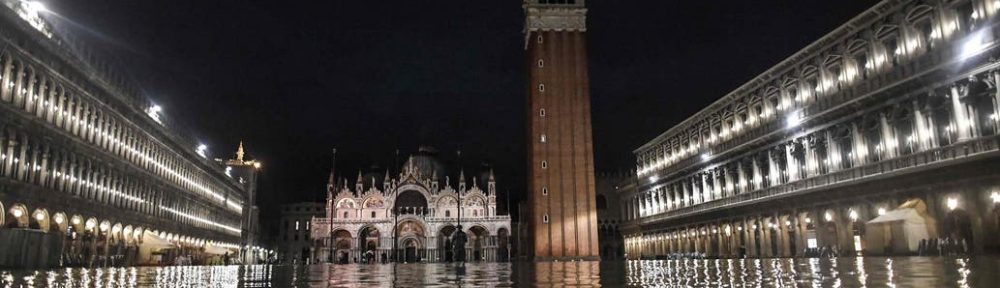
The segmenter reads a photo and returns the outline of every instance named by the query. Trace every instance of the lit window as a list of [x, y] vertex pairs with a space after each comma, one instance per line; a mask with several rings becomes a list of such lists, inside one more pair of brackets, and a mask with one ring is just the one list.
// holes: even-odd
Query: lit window
[[305, 229], [308, 230], [310, 230], [310, 222], [312, 221], [306, 221]]
[[299, 221], [295, 221], [295, 229], [297, 232], [300, 228], [300, 223]]
[[547, 214], [543, 214], [543, 223], [549, 223], [549, 216]]
[[538, 89], [540, 92], [544, 92], [545, 90], [545, 86], [544, 84], [540, 84], [538, 85]]
[[541, 134], [540, 138], [540, 142], [542, 143], [546, 143], [547, 141], [546, 135], [545, 134]]
[[539, 115], [542, 117], [545, 117], [546, 116], [546, 112], [544, 108], [541, 108], [539, 111]]
[[547, 161], [543, 160], [541, 163], [541, 167], [544, 169], [548, 168], [547, 167]]

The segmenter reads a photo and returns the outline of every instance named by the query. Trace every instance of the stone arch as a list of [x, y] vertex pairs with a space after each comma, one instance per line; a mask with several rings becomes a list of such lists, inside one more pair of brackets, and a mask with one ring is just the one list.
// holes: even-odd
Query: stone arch
[[116, 223], [111, 226], [110, 233], [110, 238], [116, 242], [121, 242], [123, 239], [122, 235], [123, 225], [120, 223]]
[[334, 230], [331, 235], [332, 237], [331, 241], [333, 247], [330, 247], [333, 251], [337, 263], [344, 264], [349, 263], [351, 256], [351, 251], [354, 246], [352, 243], [353, 241], [351, 233], [348, 230], [341, 228]]
[[99, 223], [98, 227], [98, 231], [102, 234], [108, 234], [110, 231], [112, 225], [110, 221], [108, 220], [104, 220]]
[[506, 227], [502, 227], [497, 229], [496, 233], [498, 250], [497, 251], [499, 257], [498, 259], [502, 261], [510, 261], [508, 254], [510, 251], [510, 231]]
[[791, 257], [796, 255], [797, 251], [801, 250], [801, 244], [799, 240], [801, 237], [801, 233], [797, 227], [797, 221], [795, 216], [791, 214], [783, 214], [778, 217], [778, 225], [780, 225], [781, 237], [781, 255], [785, 257]]
[[816, 229], [815, 220], [811, 217], [809, 212], [799, 212], [796, 216], [796, 225], [800, 232], [799, 238], [803, 241], [800, 250], [807, 249], [814, 249], [819, 247], [818, 237]]
[[372, 225], [366, 225], [359, 229], [357, 234], [358, 243], [358, 247], [363, 251], [374, 250], [378, 250], [380, 247], [380, 242], [381, 232], [376, 226]]
[[12, 228], [27, 228], [29, 224], [29, 211], [25, 205], [18, 203], [16, 203], [7, 210], [7, 223], [5, 223], [5, 227]]
[[85, 230], [84, 222], [85, 222], [83, 217], [79, 215], [72, 215], [74, 216], [70, 217], [69, 224], [72, 230], [73, 231], [79, 234], [81, 234], [86, 231]]
[[355, 199], [349, 198], [342, 198], [337, 200], [335, 207], [338, 209], [354, 209], [358, 208], [358, 206], [354, 200]]
[[48, 231], [51, 227], [51, 223], [48, 211], [43, 208], [36, 208], [32, 213], [29, 221], [29, 227], [33, 229], [37, 229], [43, 231]]
[[144, 231], [145, 233], [145, 228], [137, 226], [133, 231], [133, 236], [131, 236], [135, 239], [136, 243], [142, 243], [143, 239]]
[[820, 239], [821, 246], [830, 249], [837, 249], [841, 246], [840, 236], [842, 228], [839, 222], [839, 218], [841, 217], [838, 212], [831, 208], [824, 209], [819, 216], [820, 218], [818, 228], [821, 240]]
[[99, 224], [98, 220], [96, 218], [90, 217], [92, 218], [87, 219], [84, 224], [84, 231], [88, 233], [96, 233], [98, 228], [97, 228]]
[[970, 251], [964, 251], [969, 253], [976, 244], [974, 242], [972, 216], [968, 211], [963, 208], [956, 208], [946, 213], [943, 222], [943, 231], [942, 236], [952, 241], [959, 247], [968, 247]]
[[51, 229], [52, 231], [56, 231], [60, 233], [67, 233], [69, 225], [69, 220], [64, 212], [56, 212], [52, 217], [52, 221], [54, 224]]
[[[423, 214], [428, 212], [429, 205], [429, 199], [424, 192], [417, 190], [406, 190], [400, 189], [396, 191], [401, 191], [394, 200], [393, 212], [401, 214]], [[414, 184], [409, 186], [415, 186]]]
[[127, 244], [131, 243], [136, 240], [135, 239], [133, 235], [133, 233], [134, 229], [132, 225], [125, 225], [123, 228], [121, 233], [123, 241]]
[[[400, 195], [405, 192], [410, 191], [415, 191], [423, 195], [424, 199], [432, 199], [432, 198], [427, 188], [419, 184], [413, 183], [405, 183], [396, 188], [396, 195]], [[398, 198], [393, 200], [393, 202], [397, 202]]]
[[363, 199], [361, 208], [368, 209], [380, 209], [385, 207], [385, 200], [383, 196], [377, 195], [371, 195]]
[[457, 229], [455, 225], [449, 224], [445, 224], [440, 227], [437, 232], [438, 246], [438, 250], [440, 255], [439, 258], [446, 262], [450, 262], [455, 261], [454, 257], [454, 253], [452, 245], [451, 239], [454, 233]]

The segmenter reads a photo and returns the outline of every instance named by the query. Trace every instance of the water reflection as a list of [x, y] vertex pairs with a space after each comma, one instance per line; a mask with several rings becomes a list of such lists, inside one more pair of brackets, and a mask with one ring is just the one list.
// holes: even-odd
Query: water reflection
[[65, 268], [43, 271], [0, 271], [0, 286], [5, 287], [357, 287], [552, 287], [557, 286], [602, 287], [697, 286], [791, 287], [989, 287], [1000, 282], [1000, 257], [963, 258], [917, 257], [887, 258], [853, 257], [836, 259], [823, 258], [775, 259], [654, 260], [619, 262], [478, 263], [469, 263], [463, 267], [452, 264], [340, 265], [292, 266], [288, 265], [139, 267], [90, 269], [80, 268]]

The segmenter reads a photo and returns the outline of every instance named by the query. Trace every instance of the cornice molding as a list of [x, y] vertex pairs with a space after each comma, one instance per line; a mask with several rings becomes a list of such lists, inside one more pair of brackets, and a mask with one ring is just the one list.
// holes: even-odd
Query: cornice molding
[[525, 32], [544, 31], [573, 31], [586, 32], [586, 17], [587, 9], [582, 7], [563, 7], [527, 6], [524, 8], [526, 13], [525, 28]]

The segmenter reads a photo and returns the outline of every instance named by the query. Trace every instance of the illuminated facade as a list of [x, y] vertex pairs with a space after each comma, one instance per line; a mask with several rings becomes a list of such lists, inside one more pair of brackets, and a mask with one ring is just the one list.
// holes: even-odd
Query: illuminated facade
[[331, 171], [326, 208], [326, 217], [312, 219], [310, 228], [314, 254], [313, 259], [338, 263], [389, 261], [395, 256], [399, 262], [454, 262], [451, 238], [458, 226], [469, 236], [465, 248], [466, 261], [504, 261], [510, 258], [510, 216], [497, 214], [496, 184], [492, 171], [467, 179], [463, 169], [458, 175], [457, 181], [451, 179], [429, 149], [424, 149], [406, 161], [398, 175], [375, 173], [359, 174], [352, 188], [344, 181], [338, 185]]
[[525, 13], [525, 46], [528, 68], [528, 107], [527, 116], [529, 209], [530, 217], [524, 220], [530, 225], [531, 252], [536, 260], [568, 260], [585, 259], [594, 260], [599, 258], [598, 213], [596, 209], [595, 181], [586, 46], [586, 9], [582, 0], [525, 0], [523, 6]]
[[[0, 8], [0, 143], [0, 222], [4, 225], [0, 232], [0, 267], [31, 267], [111, 265], [169, 262], [175, 255], [192, 255], [195, 261], [209, 261], [214, 255], [235, 254], [246, 241], [242, 238], [248, 209], [252, 209], [247, 193], [253, 190], [254, 182], [241, 177], [228, 176], [222, 165], [205, 158], [205, 147], [180, 136], [161, 115], [161, 109], [142, 96], [121, 77], [97, 62], [95, 54], [86, 54], [82, 44], [46, 24], [41, 7], [33, 2], [2, 0]], [[248, 254], [259, 249], [243, 249]]]
[[928, 253], [931, 243], [952, 243], [968, 254], [996, 250], [1000, 245], [998, 226], [1000, 195], [1000, 152], [997, 114], [1000, 110], [1000, 67], [997, 63], [997, 1], [961, 0], [957, 1], [883, 1], [634, 151], [637, 159], [636, 178], [624, 184], [626, 254], [631, 258], [663, 257], [675, 253], [700, 253], [710, 257], [770, 257], [807, 255], [819, 249], [838, 254], [903, 254]]

